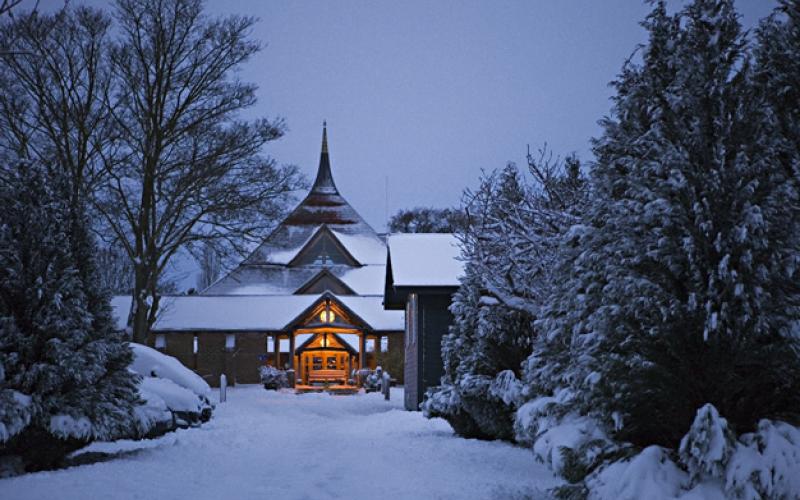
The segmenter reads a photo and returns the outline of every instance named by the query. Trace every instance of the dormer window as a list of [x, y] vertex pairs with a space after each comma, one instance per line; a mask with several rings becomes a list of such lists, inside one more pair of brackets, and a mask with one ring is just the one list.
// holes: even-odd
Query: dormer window
[[356, 266], [360, 265], [342, 246], [324, 225], [308, 243], [292, 260], [289, 265], [293, 267], [306, 266], [314, 266], [329, 267], [337, 265]]

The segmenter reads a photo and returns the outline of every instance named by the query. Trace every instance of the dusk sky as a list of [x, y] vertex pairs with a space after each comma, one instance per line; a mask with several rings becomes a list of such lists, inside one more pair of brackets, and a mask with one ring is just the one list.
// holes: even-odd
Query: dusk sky
[[[378, 232], [385, 230], [385, 184], [388, 177], [390, 215], [400, 209], [415, 206], [443, 207], [458, 204], [463, 188], [476, 185], [481, 169], [492, 170], [512, 161], [524, 166], [527, 143], [534, 150], [546, 142], [557, 155], [575, 152], [585, 161], [591, 161], [589, 139], [600, 132], [597, 121], [609, 111], [612, 89], [608, 86], [625, 60], [647, 36], [639, 24], [651, 8], [638, 0], [532, 1], [415, 1], [387, 2], [309, 0], [299, 1], [208, 1], [211, 14], [247, 14], [260, 19], [252, 35], [267, 46], [242, 70], [241, 79], [259, 84], [259, 101], [251, 116], [285, 117], [290, 131], [265, 151], [284, 163], [297, 164], [312, 181], [318, 163], [322, 121], [327, 119], [334, 178], [341, 192]], [[736, 2], [746, 27], [751, 27], [777, 4], [771, 0], [740, 0]], [[47, 0], [42, 6], [62, 5], [63, 1]], [[110, 2], [74, 1], [99, 6]]]
[[[361, 2], [304, 1], [258, 2], [239, 0], [208, 3], [214, 13], [244, 13], [261, 18], [253, 36], [269, 44], [242, 72], [242, 78], [260, 84], [258, 115], [285, 117], [290, 131], [268, 151], [281, 161], [298, 164], [312, 181], [318, 161], [322, 120], [327, 119], [333, 173], [339, 189], [377, 231], [385, 230], [385, 180], [389, 183], [389, 213], [415, 205], [443, 207], [458, 204], [463, 188], [476, 185], [480, 170], [499, 168], [510, 160], [524, 166], [527, 143], [534, 149], [547, 142], [558, 155], [575, 152], [585, 161], [591, 160], [589, 139], [600, 132], [597, 121], [610, 110], [611, 82], [637, 44], [645, 41], [645, 33], [639, 24], [651, 8], [639, 0], [567, 1], [445, 1]], [[745, 26], [752, 26], [771, 11], [776, 2], [760, 0], [737, 1]]]
[[[557, 155], [575, 152], [586, 162], [591, 161], [590, 138], [599, 134], [598, 120], [610, 110], [611, 81], [638, 44], [645, 41], [646, 34], [639, 24], [651, 7], [637, 0], [533, 1], [424, 1], [385, 2], [308, 0], [300, 1], [226, 1], [206, 3], [211, 14], [246, 14], [260, 18], [252, 36], [265, 44], [265, 48], [241, 70], [241, 79], [259, 84], [259, 101], [251, 116], [284, 117], [289, 127], [287, 135], [265, 151], [283, 163], [296, 163], [312, 182], [318, 164], [322, 122], [327, 119], [333, 175], [340, 191], [378, 232], [385, 231], [387, 178], [389, 214], [413, 206], [443, 207], [457, 205], [465, 187], [474, 187], [482, 169], [496, 169], [510, 161], [525, 165], [526, 144], [535, 150], [546, 142]], [[743, 25], [750, 29], [778, 3], [771, 0], [738, 0]], [[46, 8], [64, 3], [51, 0], [39, 4]], [[96, 7], [109, 2], [83, 1]]]

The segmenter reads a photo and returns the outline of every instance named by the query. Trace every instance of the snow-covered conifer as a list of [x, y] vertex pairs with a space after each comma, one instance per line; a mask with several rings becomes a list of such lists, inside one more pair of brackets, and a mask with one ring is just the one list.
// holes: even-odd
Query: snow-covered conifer
[[763, 94], [753, 87], [753, 64], [731, 0], [696, 0], [674, 16], [659, 2], [644, 24], [651, 36], [639, 62], [628, 61], [617, 81], [612, 115], [603, 121], [604, 133], [595, 142], [596, 163], [592, 173], [592, 197], [583, 224], [572, 229], [565, 240], [561, 267], [566, 277], [537, 327], [544, 330], [528, 364], [527, 379], [533, 392], [568, 386], [576, 393], [564, 410], [596, 416], [617, 439], [643, 446], [655, 444], [676, 448], [694, 418], [697, 407], [711, 402], [736, 433], [751, 429], [763, 417], [797, 418], [800, 405], [800, 349], [789, 331], [798, 316], [797, 264], [800, 247], [800, 206], [794, 173], [796, 152], [789, 152]]
[[0, 208], [4, 221], [0, 229], [0, 363], [4, 368], [4, 377], [0, 384], [3, 399], [13, 403], [3, 409], [4, 453], [21, 455], [30, 469], [51, 466], [73, 449], [91, 440], [140, 435], [147, 430], [138, 428], [132, 412], [139, 403], [135, 376], [127, 370], [131, 357], [130, 349], [113, 327], [108, 299], [99, 285], [92, 255], [92, 242], [80, 207], [70, 206], [63, 191], [65, 184], [37, 164], [18, 164], [4, 170], [3, 183], [0, 187]]

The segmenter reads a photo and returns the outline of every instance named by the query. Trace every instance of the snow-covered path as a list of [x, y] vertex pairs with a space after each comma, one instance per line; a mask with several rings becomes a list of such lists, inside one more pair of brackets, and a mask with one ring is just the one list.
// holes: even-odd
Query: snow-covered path
[[92, 445], [89, 450], [102, 452], [127, 451], [111, 460], [57, 471], [36, 473], [0, 481], [0, 499], [170, 499], [185, 498], [194, 500], [235, 498], [240, 499], [437, 499], [540, 498], [541, 492], [557, 483], [544, 466], [535, 463], [530, 451], [499, 442], [486, 442], [456, 438], [445, 421], [424, 419], [420, 413], [401, 410], [402, 392], [393, 390], [392, 401], [387, 403], [377, 394], [353, 396], [302, 395], [268, 392], [254, 385], [229, 390], [228, 402], [217, 406], [214, 419], [201, 428], [181, 431], [150, 442], [119, 442]]

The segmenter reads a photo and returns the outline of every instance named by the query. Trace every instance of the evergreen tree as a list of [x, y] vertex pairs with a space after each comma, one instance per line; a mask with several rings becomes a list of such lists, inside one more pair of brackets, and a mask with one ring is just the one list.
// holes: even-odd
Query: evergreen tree
[[46, 173], [45, 169], [35, 164], [19, 164], [3, 171], [3, 182], [0, 186], [0, 210], [5, 216], [0, 231], [0, 365], [4, 368], [0, 383], [0, 397], [7, 403], [0, 412], [3, 442], [2, 455], [21, 455], [28, 469], [51, 467], [71, 451], [95, 439], [109, 439], [142, 435], [148, 429], [138, 429], [132, 410], [139, 404], [136, 376], [127, 370], [131, 360], [130, 349], [113, 327], [109, 299], [99, 283], [92, 254], [93, 245], [84, 218], [65, 194], [68, 184]]
[[464, 194], [468, 222], [461, 234], [464, 259], [468, 262], [460, 288], [453, 299], [454, 324], [442, 344], [445, 372], [441, 387], [430, 390], [423, 408], [428, 416], [441, 416], [447, 419], [459, 434], [472, 437], [514, 439], [514, 414], [521, 396], [522, 363], [530, 353], [534, 333], [533, 322], [546, 298], [554, 276], [551, 271], [559, 235], [575, 217], [570, 211], [578, 210], [583, 183], [577, 158], [569, 157], [563, 162], [555, 160], [543, 149], [539, 159], [529, 156], [529, 171], [537, 182], [527, 183], [514, 165], [484, 177], [478, 190]]
[[800, 247], [800, 218], [796, 180], [797, 156], [783, 139], [764, 92], [758, 91], [745, 38], [731, 0], [696, 0], [676, 15], [668, 15], [663, 1], [658, 3], [644, 24], [651, 35], [640, 64], [628, 61], [617, 81], [612, 116], [602, 121], [604, 133], [594, 144], [597, 161], [592, 173], [592, 197], [583, 225], [574, 227], [565, 238], [561, 268], [567, 278], [555, 293], [539, 326], [544, 331], [528, 364], [527, 377], [532, 392], [542, 394], [566, 387], [575, 394], [561, 410], [596, 416], [617, 439], [641, 446], [658, 444], [676, 448], [701, 406], [711, 402], [736, 434], [752, 430], [760, 418], [798, 419], [800, 412], [800, 345], [791, 330], [800, 313], [796, 271]]

